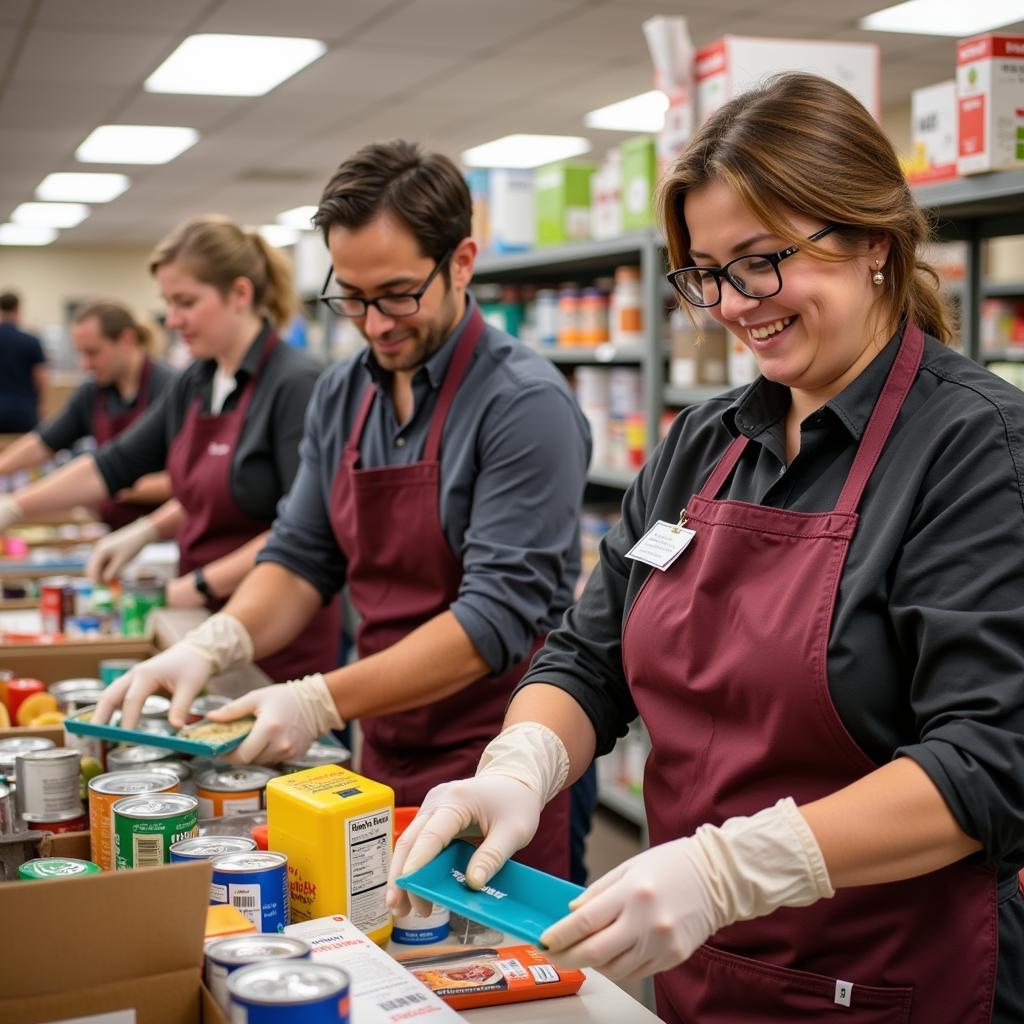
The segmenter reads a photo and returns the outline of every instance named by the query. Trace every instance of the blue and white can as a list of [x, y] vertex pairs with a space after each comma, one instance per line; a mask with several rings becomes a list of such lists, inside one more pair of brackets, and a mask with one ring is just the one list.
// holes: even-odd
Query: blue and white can
[[289, 894], [287, 872], [287, 855], [278, 852], [251, 851], [221, 855], [212, 860], [212, 878], [210, 892], [210, 904], [230, 904], [239, 909], [262, 933], [281, 933], [290, 922]]
[[350, 1024], [349, 974], [340, 968], [311, 961], [283, 961], [245, 966], [228, 977], [231, 1024], [336, 1024]]
[[206, 946], [205, 954], [204, 980], [208, 988], [224, 1011], [228, 1013], [230, 1009], [227, 985], [228, 977], [237, 970], [247, 965], [269, 961], [302, 959], [309, 960], [311, 956], [311, 947], [306, 941], [295, 937], [282, 935], [243, 935], [213, 941]]
[[170, 859], [171, 863], [198, 860], [210, 860], [233, 853], [242, 853], [256, 850], [256, 840], [241, 836], [199, 836], [181, 840], [170, 846]]

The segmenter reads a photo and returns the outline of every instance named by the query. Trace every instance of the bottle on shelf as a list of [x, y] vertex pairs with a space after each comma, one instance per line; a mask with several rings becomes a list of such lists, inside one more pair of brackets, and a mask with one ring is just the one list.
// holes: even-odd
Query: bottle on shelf
[[616, 268], [614, 288], [611, 301], [611, 342], [618, 347], [641, 346], [645, 339], [645, 330], [640, 268], [633, 266], [621, 266]]

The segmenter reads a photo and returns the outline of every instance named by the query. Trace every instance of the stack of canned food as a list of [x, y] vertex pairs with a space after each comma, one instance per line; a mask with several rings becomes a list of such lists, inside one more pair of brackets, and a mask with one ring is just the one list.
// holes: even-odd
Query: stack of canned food
[[164, 578], [148, 571], [126, 576], [113, 586], [96, 583], [84, 578], [61, 576], [45, 577], [38, 584], [42, 632], [46, 634], [63, 634], [69, 637], [84, 637], [97, 635], [120, 634], [128, 636], [146, 635], [149, 616], [154, 609], [166, 606]]

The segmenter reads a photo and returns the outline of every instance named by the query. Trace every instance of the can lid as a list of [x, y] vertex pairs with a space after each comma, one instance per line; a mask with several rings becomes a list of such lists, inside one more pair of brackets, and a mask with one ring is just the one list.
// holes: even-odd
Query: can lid
[[278, 776], [277, 771], [259, 766], [243, 766], [235, 768], [212, 768], [203, 772], [197, 780], [197, 785], [206, 790], [229, 792], [243, 791], [264, 788], [269, 780]]
[[241, 965], [276, 959], [298, 959], [311, 957], [311, 947], [306, 941], [292, 936], [265, 934], [253, 934], [223, 938], [210, 943], [205, 949], [205, 955], [218, 963]]
[[213, 859], [213, 866], [214, 872], [242, 873], [269, 869], [283, 866], [287, 864], [287, 854], [269, 851], [252, 850], [244, 852], [224, 854]]
[[198, 836], [177, 841], [170, 846], [170, 852], [179, 856], [194, 859], [211, 859], [233, 853], [253, 851], [256, 847], [255, 841], [249, 837], [239, 836]]
[[188, 812], [198, 808], [198, 801], [195, 797], [184, 794], [167, 793], [165, 794], [150, 794], [126, 797], [114, 803], [112, 809], [115, 815], [143, 819], [156, 819]]
[[132, 795], [160, 791], [178, 784], [179, 778], [175, 772], [158, 767], [153, 769], [112, 772], [96, 776], [89, 781], [88, 789], [101, 794]]
[[93, 874], [101, 873], [99, 866], [90, 861], [73, 858], [52, 857], [54, 858], [37, 858], [23, 863], [18, 869], [18, 874], [20, 879], [35, 879]]
[[286, 961], [248, 965], [231, 974], [228, 979], [228, 990], [231, 995], [248, 1003], [294, 1005], [321, 1001], [344, 993], [349, 987], [349, 975], [345, 970], [331, 965], [300, 961]]

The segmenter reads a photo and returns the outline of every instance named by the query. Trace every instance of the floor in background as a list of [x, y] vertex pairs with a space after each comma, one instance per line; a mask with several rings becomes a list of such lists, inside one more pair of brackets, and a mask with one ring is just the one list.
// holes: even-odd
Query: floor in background
[[[609, 870], [641, 851], [640, 830], [608, 810], [599, 807], [595, 815], [587, 845], [587, 864], [590, 881], [595, 880]], [[624, 982], [620, 986], [641, 1003], [649, 998], [650, 982]]]

